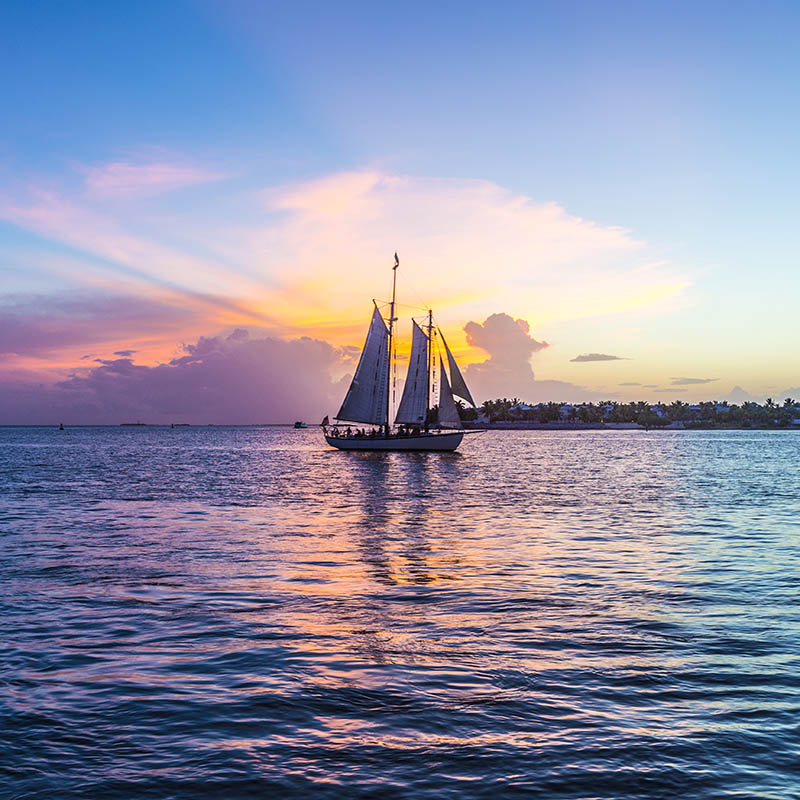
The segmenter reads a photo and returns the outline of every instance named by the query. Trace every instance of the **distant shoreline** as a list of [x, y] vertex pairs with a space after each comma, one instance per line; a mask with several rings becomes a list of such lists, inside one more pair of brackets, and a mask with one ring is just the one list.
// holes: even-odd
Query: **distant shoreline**
[[552, 422], [541, 423], [525, 421], [500, 421], [483, 423], [464, 422], [464, 429], [506, 430], [646, 430], [651, 431], [664, 430], [668, 431], [717, 430], [800, 430], [800, 426], [794, 425], [781, 426], [767, 425], [753, 426], [718, 423], [690, 422], [674, 422], [668, 425], [654, 426], [647, 426], [632, 422], [622, 423], [610, 423]]

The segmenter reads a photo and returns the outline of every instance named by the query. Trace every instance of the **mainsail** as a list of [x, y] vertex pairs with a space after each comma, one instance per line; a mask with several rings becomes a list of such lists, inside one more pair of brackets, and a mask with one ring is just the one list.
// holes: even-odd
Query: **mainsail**
[[336, 418], [342, 420], [381, 425], [387, 422], [387, 397], [389, 364], [388, 329], [376, 306], [374, 311], [363, 351], [350, 386]]
[[411, 355], [410, 355], [408, 371], [402, 396], [396, 417], [395, 423], [424, 425], [427, 416], [429, 386], [428, 379], [428, 337], [416, 322], [412, 320], [413, 329]]
[[443, 366], [440, 370], [440, 384], [438, 414], [438, 425], [442, 428], [454, 428], [459, 429], [463, 428], [460, 418], [453, 396], [446, 372]]
[[468, 388], [457, 364], [440, 329], [439, 332], [447, 356], [450, 374], [452, 393], [468, 402], [474, 407], [477, 407]]

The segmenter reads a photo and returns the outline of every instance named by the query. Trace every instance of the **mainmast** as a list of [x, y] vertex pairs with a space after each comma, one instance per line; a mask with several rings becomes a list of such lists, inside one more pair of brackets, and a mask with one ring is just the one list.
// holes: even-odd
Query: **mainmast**
[[388, 366], [386, 378], [387, 382], [386, 391], [386, 410], [385, 423], [386, 433], [388, 436], [390, 429], [391, 380], [392, 335], [393, 329], [393, 324], [396, 320], [395, 313], [396, 289], [396, 272], [399, 265], [399, 259], [396, 251], [395, 253], [395, 262], [393, 268], [393, 281], [392, 298], [390, 307], [390, 311], [388, 331]]

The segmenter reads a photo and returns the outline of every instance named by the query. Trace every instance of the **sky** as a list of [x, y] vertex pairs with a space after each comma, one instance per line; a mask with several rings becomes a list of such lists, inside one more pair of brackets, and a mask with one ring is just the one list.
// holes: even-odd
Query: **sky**
[[504, 395], [532, 401], [765, 399], [800, 395], [796, 311], [800, 290], [796, 222], [800, 107], [796, 101], [800, 8], [794, 2], [604, 2], [338, 4], [194, 1], [118, 3], [10, 1], [0, 14], [0, 239], [0, 423], [105, 422], [282, 422], [336, 412], [363, 340], [374, 300], [388, 300], [394, 251], [399, 252], [400, 355], [410, 339], [410, 317], [431, 306], [479, 401]]

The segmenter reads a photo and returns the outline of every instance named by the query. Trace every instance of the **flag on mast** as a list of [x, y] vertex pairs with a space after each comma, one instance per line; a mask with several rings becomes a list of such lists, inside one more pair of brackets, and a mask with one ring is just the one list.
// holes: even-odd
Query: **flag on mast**
[[394, 255], [395, 263], [394, 268], [396, 269], [399, 265], [399, 258], [397, 253], [396, 251]]

